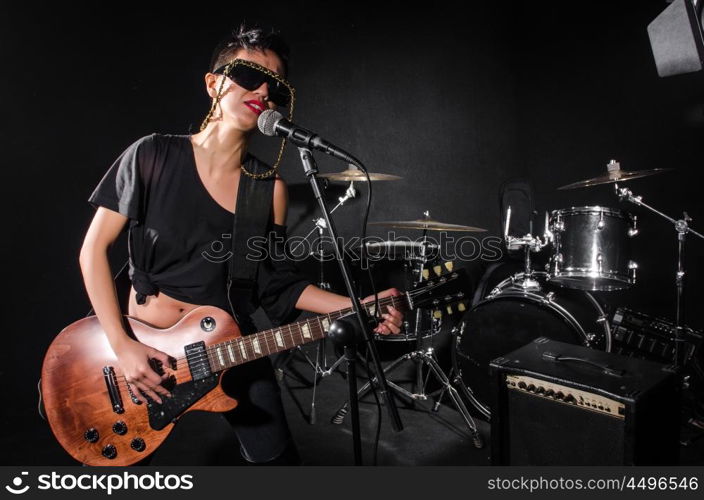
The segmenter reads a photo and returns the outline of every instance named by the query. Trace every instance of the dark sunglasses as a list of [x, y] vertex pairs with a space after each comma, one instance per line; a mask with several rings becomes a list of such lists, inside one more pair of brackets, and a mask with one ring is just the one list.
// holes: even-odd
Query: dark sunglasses
[[287, 106], [291, 99], [292, 87], [281, 77], [275, 73], [255, 63], [237, 59], [233, 62], [215, 69], [212, 73], [225, 75], [241, 87], [249, 91], [253, 91], [259, 88], [263, 83], [267, 83], [269, 92], [268, 98], [277, 106]]

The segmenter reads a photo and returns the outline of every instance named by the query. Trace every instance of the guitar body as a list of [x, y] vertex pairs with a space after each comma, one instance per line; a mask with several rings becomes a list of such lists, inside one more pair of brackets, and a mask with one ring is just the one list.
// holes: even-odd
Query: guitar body
[[85, 464], [121, 466], [133, 464], [152, 454], [170, 433], [178, 417], [188, 411], [199, 410], [222, 413], [236, 407], [237, 401], [225, 394], [220, 385], [220, 372], [202, 380], [194, 381], [184, 351], [185, 346], [196, 344], [208, 346], [241, 336], [238, 325], [228, 313], [216, 307], [202, 306], [190, 312], [175, 325], [167, 329], [157, 329], [127, 316], [127, 321], [136, 339], [165, 353], [176, 359], [176, 364], [165, 371], [173, 376], [164, 385], [174, 394], [174, 398], [164, 398], [164, 406], [151, 401], [149, 405], [134, 403], [106, 335], [95, 316], [80, 320], [68, 326], [54, 339], [45, 356], [42, 368], [41, 388], [47, 419], [56, 438], [72, 457]]

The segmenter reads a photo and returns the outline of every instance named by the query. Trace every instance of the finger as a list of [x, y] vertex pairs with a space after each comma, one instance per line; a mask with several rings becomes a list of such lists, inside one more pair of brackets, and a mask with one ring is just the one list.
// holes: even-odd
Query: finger
[[134, 381], [128, 381], [127, 383], [129, 388], [130, 394], [135, 399], [141, 403], [145, 403], [146, 402], [142, 396], [140, 392], [136, 382]]
[[162, 401], [161, 398], [151, 389], [145, 384], [141, 382], [135, 382], [136, 387], [146, 396], [157, 402], [161, 405]]
[[145, 379], [142, 380], [146, 385], [152, 388], [152, 390], [167, 397], [172, 397], [168, 390], [164, 388], [161, 384], [163, 379], [160, 375], [152, 371], [148, 374], [145, 374]]
[[402, 323], [402, 318], [394, 316], [390, 314], [382, 314], [382, 317], [385, 319], [384, 324], [398, 326], [399, 328]]
[[396, 334], [400, 333], [400, 329], [398, 325], [391, 323], [386, 323], [387, 328], [389, 329], [391, 333]]
[[390, 315], [391, 313], [392, 315], [402, 317], [402, 313], [399, 310], [392, 306], [387, 306], [387, 309]]
[[172, 359], [169, 355], [155, 349], [150, 353], [150, 357], [156, 360], [160, 363], [161, 367], [164, 372], [163, 374], [159, 374], [162, 380], [166, 379], [169, 376], [166, 370], [170, 369], [172, 365], [171, 361]]

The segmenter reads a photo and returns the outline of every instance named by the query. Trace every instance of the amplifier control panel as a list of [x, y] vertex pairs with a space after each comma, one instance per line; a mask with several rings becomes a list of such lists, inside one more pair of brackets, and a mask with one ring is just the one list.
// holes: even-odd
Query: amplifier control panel
[[559, 403], [575, 406], [621, 419], [625, 419], [625, 405], [619, 402], [600, 395], [523, 375], [506, 375], [506, 385], [508, 389], [519, 391], [535, 396], [552, 400]]

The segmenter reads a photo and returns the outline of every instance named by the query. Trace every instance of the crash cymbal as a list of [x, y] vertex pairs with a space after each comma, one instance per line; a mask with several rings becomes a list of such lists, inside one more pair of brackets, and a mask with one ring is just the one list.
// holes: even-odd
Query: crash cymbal
[[[347, 182], [351, 181], [366, 182], [368, 177], [360, 170], [353, 166], [350, 166], [347, 170], [340, 172], [319, 174], [318, 177], [329, 179], [331, 181], [343, 181]], [[379, 181], [398, 180], [402, 178], [399, 176], [388, 174], [370, 172], [369, 177], [371, 181]]]
[[485, 229], [476, 227], [461, 225], [444, 223], [428, 218], [406, 221], [378, 221], [368, 223], [371, 225], [375, 225], [396, 228], [419, 229], [424, 230], [447, 231], [481, 232], [487, 231]]
[[673, 169], [667, 168], [659, 168], [647, 170], [635, 171], [629, 171], [619, 170], [617, 161], [609, 164], [609, 172], [604, 175], [558, 187], [558, 190], [566, 190], [592, 186], [626, 181], [670, 171]]

